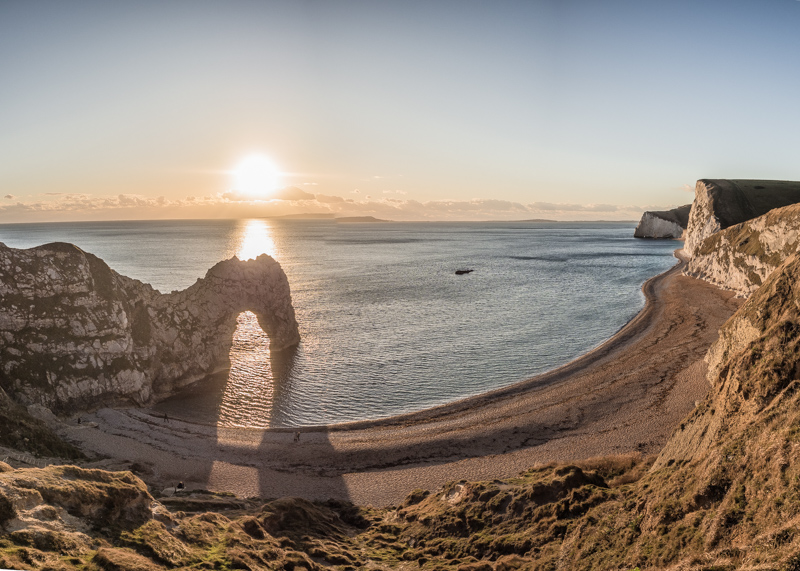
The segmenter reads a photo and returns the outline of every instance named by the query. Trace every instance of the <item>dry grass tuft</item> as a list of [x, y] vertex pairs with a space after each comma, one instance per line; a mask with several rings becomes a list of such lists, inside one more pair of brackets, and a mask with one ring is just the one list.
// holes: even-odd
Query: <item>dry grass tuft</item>
[[157, 571], [165, 568], [164, 567], [128, 549], [114, 548], [100, 548], [92, 560], [92, 564], [105, 571]]

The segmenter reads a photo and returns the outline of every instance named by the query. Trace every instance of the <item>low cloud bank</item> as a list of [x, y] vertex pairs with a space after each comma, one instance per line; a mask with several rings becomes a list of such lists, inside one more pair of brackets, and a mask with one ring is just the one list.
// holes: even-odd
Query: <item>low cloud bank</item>
[[0, 204], [0, 222], [75, 220], [266, 217], [311, 213], [322, 213], [337, 216], [372, 216], [385, 219], [404, 221], [445, 220], [518, 220], [536, 218], [563, 220], [637, 220], [644, 210], [663, 210], [669, 207], [598, 204], [578, 204], [535, 202], [527, 204], [497, 199], [419, 201], [385, 196], [381, 197], [346, 198], [332, 195], [310, 193], [297, 187], [286, 187], [267, 200], [258, 200], [231, 192], [197, 197], [193, 196], [177, 199], [129, 194], [110, 196], [52, 193], [39, 200], [22, 201], [9, 194], [4, 197], [9, 201]]

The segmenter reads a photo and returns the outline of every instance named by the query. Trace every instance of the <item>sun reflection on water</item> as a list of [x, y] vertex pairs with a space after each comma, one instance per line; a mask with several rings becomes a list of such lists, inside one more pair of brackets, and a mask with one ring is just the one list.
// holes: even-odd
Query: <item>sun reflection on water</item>
[[272, 233], [271, 228], [265, 220], [252, 219], [250, 220], [242, 221], [242, 225], [237, 229], [238, 237], [238, 246], [236, 250], [236, 256], [241, 260], [253, 259], [262, 254], [267, 254], [276, 258], [276, 247], [272, 237]]
[[259, 325], [256, 315], [246, 310], [237, 317], [237, 324], [230, 353], [231, 366], [226, 387], [220, 404], [218, 424], [222, 426], [230, 426], [264, 428], [270, 425], [274, 400], [274, 387], [269, 348], [269, 338]]
[[[268, 336], [261, 328], [254, 313], [247, 311], [238, 316], [229, 357], [231, 366], [219, 409], [218, 426], [231, 426], [264, 428], [269, 426], [274, 402], [274, 382]], [[264, 253], [276, 258], [277, 251], [270, 226], [264, 219], [241, 220], [234, 237], [235, 254], [241, 261], [253, 259]]]

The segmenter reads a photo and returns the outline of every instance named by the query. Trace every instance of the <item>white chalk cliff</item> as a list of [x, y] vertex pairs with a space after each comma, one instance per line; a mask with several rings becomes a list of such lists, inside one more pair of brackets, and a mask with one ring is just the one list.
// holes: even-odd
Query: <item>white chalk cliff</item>
[[644, 213], [634, 232], [634, 237], [641, 238], [664, 239], [677, 239], [681, 238], [687, 226], [691, 205], [686, 205], [667, 211], [648, 211]]
[[772, 210], [766, 214], [743, 223], [735, 225], [711, 235], [694, 248], [694, 253], [684, 273], [705, 280], [725, 289], [733, 290], [740, 296], [748, 296], [762, 285], [773, 271], [788, 257], [797, 251], [800, 240], [800, 204]]
[[238, 314], [248, 309], [257, 315], [260, 326], [269, 335], [271, 352], [279, 352], [299, 344], [300, 339], [287, 277], [277, 262], [265, 254], [247, 262], [232, 259], [218, 263], [190, 288], [163, 295], [148, 285], [114, 272], [100, 259], [70, 244], [55, 243], [28, 249], [12, 249], [0, 243], [0, 386], [22, 404], [37, 403], [61, 412], [107, 404], [151, 402], [201, 378], [227, 362]]

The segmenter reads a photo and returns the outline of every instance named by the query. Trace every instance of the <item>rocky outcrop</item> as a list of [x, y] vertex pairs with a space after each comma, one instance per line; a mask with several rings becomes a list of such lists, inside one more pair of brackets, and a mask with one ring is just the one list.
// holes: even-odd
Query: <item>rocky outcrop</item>
[[181, 492], [180, 496], [156, 499], [148, 493], [146, 483], [130, 472], [112, 472], [68, 466], [52, 466], [42, 469], [14, 469], [0, 461], [0, 568], [51, 571], [85, 570], [164, 571], [168, 569], [292, 569], [314, 571], [347, 568], [389, 568], [369, 563], [384, 560], [389, 552], [392, 562], [399, 562], [401, 544], [386, 547], [378, 534], [395, 529], [373, 525], [352, 505], [338, 502], [314, 503], [296, 497], [267, 501], [256, 498], [245, 500], [203, 490]]
[[800, 242], [800, 205], [793, 205], [775, 209], [764, 215], [713, 234], [695, 247], [694, 254], [685, 271], [687, 275], [705, 280], [725, 289], [736, 291], [738, 295], [746, 297], [753, 293], [786, 258], [796, 251]]
[[61, 540], [79, 547], [89, 547], [93, 541], [85, 533], [93, 529], [128, 528], [138, 527], [153, 518], [151, 507], [153, 501], [144, 482], [129, 472], [112, 472], [68, 466], [53, 466], [43, 469], [4, 470], [0, 475], [0, 523], [17, 543], [34, 545], [60, 536]]
[[227, 362], [238, 314], [248, 309], [257, 315], [259, 323], [270, 339], [272, 352], [279, 352], [300, 342], [287, 278], [278, 263], [266, 254], [248, 262], [232, 259], [218, 263], [190, 288], [163, 295], [148, 285], [114, 272], [100, 259], [70, 244], [54, 243], [26, 250], [0, 246], [0, 386], [23, 404], [38, 403], [60, 412], [115, 403], [146, 403], [197, 380]]
[[786, 181], [703, 179], [697, 181], [694, 201], [692, 205], [685, 236], [684, 252], [692, 257], [696, 248], [707, 238], [713, 234], [731, 226], [760, 216], [775, 208], [783, 207], [800, 202], [800, 182]]
[[687, 227], [691, 204], [664, 211], [648, 211], [643, 214], [641, 219], [634, 232], [634, 237], [641, 238], [664, 239], [678, 239], [682, 237], [684, 231]]
[[[57, 457], [75, 459], [84, 458], [83, 454], [72, 445], [61, 440], [54, 431], [53, 426], [32, 415], [31, 411], [12, 400], [0, 387], [0, 445], [34, 454], [38, 456]], [[31, 405], [27, 408], [40, 408], [42, 413], [46, 414], [49, 409], [45, 409], [39, 405]]]

